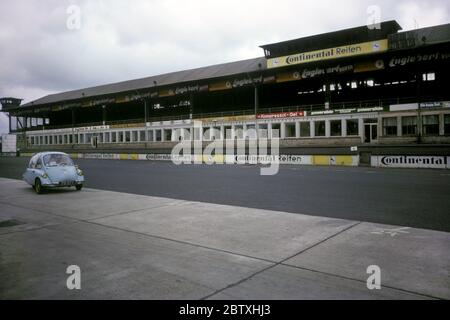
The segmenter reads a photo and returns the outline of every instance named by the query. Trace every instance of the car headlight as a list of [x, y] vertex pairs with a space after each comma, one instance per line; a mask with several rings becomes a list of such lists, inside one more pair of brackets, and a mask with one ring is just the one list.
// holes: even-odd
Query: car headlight
[[47, 179], [48, 177], [49, 176], [45, 173], [44, 172], [41, 176], [43, 177], [41, 178]]
[[78, 169], [77, 168], [77, 173], [79, 176], [83, 176], [84, 174], [82, 170]]

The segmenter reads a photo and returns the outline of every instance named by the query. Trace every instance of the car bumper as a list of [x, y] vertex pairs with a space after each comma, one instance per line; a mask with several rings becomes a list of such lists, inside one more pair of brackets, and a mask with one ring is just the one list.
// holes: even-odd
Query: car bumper
[[81, 185], [84, 183], [84, 179], [69, 180], [61, 181], [52, 181], [48, 179], [41, 179], [41, 183], [43, 187], [50, 188], [67, 187], [71, 187], [79, 185]]

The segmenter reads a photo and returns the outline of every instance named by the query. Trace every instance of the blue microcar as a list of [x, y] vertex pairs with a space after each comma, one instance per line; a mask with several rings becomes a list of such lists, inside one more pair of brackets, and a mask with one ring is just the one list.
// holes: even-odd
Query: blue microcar
[[84, 182], [84, 174], [74, 163], [68, 154], [60, 152], [44, 152], [33, 155], [29, 163], [28, 167], [23, 175], [23, 179], [35, 189], [36, 193], [41, 194], [43, 190], [47, 188], [68, 187], [75, 187], [78, 191], [82, 189]]

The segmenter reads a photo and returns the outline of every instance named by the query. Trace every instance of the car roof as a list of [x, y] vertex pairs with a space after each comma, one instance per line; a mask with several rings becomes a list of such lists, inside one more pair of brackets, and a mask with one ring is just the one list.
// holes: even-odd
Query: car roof
[[39, 157], [47, 155], [54, 154], [67, 155], [68, 157], [68, 154], [61, 152], [41, 152], [34, 154], [33, 157], [35, 156], [39, 156]]

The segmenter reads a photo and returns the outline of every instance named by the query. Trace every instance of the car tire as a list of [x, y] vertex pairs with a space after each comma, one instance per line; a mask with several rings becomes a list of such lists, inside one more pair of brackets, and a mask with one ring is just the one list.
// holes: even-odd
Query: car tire
[[39, 178], [38, 178], [35, 180], [34, 189], [37, 194], [42, 194], [43, 192], [43, 188], [41, 182]]
[[81, 183], [80, 185], [76, 185], [76, 189], [77, 191], [81, 191], [83, 187], [83, 186]]

